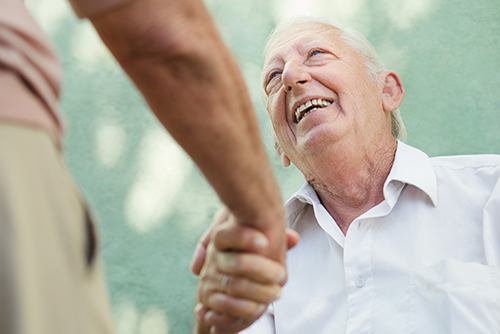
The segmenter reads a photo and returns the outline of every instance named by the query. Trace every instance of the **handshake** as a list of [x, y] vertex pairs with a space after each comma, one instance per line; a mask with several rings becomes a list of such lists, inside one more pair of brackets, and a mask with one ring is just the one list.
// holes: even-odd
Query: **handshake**
[[[195, 250], [191, 263], [191, 271], [200, 277], [198, 285], [197, 298], [197, 304], [194, 311], [197, 321], [195, 333], [200, 334], [206, 333], [215, 334], [234, 334], [248, 327], [264, 314], [269, 304], [279, 298], [287, 278], [285, 264], [269, 257], [270, 243], [265, 234], [255, 228], [241, 224], [224, 208], [215, 215], [213, 222], [200, 239]], [[298, 243], [299, 237], [296, 232], [286, 229], [287, 249], [291, 249]]]

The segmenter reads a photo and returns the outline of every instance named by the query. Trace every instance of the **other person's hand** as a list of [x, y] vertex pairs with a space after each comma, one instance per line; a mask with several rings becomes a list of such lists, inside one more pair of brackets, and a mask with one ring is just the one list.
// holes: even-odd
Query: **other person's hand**
[[[199, 323], [210, 327], [210, 333], [236, 333], [249, 326], [263, 314], [269, 304], [279, 297], [281, 288], [286, 281], [286, 272], [283, 265], [262, 255], [267, 250], [268, 240], [263, 234], [254, 228], [239, 224], [223, 209], [217, 213], [212, 224], [201, 238], [195, 251], [191, 265], [192, 272], [201, 275], [198, 290], [198, 302], [195, 311]], [[295, 246], [298, 241], [298, 234], [293, 231], [287, 231], [288, 248]]]

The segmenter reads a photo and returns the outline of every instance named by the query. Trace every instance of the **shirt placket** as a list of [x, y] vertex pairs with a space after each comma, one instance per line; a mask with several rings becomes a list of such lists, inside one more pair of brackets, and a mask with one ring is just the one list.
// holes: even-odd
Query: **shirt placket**
[[370, 333], [372, 318], [374, 285], [373, 284], [373, 275], [371, 254], [372, 234], [372, 230], [370, 227], [370, 219], [357, 219], [351, 225], [346, 236], [344, 246], [344, 266], [348, 297], [348, 316], [346, 334], [355, 334]]

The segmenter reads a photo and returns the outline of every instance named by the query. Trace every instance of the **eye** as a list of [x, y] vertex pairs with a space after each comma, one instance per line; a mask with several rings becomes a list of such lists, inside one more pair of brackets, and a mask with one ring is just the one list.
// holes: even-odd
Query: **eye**
[[276, 70], [274, 71], [273, 71], [268, 74], [267, 81], [268, 84], [275, 78], [279, 76], [281, 73], [281, 71]]
[[266, 81], [264, 83], [264, 89], [267, 95], [269, 95], [272, 90], [279, 86], [280, 79], [279, 78], [282, 73], [282, 69], [276, 69], [269, 72], [266, 77]]
[[324, 52], [320, 50], [311, 50], [309, 54], [309, 57], [312, 57], [322, 53]]
[[268, 80], [271, 80], [281, 74], [281, 72], [277, 71], [272, 72], [270, 73], [268, 78], [270, 79]]

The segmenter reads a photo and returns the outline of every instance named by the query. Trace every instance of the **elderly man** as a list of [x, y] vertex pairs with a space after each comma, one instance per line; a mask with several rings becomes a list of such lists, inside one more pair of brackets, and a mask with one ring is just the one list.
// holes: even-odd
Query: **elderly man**
[[[299, 233], [301, 240], [288, 254], [287, 264], [289, 278], [280, 298], [269, 306], [262, 317], [244, 332], [257, 334], [354, 333], [500, 333], [500, 157], [491, 155], [430, 158], [422, 152], [399, 141], [404, 134], [398, 110], [405, 92], [399, 74], [384, 69], [378, 56], [364, 37], [352, 29], [340, 29], [329, 24], [309, 22], [292, 25], [275, 33], [268, 44], [263, 75], [263, 85], [267, 98], [267, 108], [279, 144], [278, 153], [284, 165], [294, 164], [304, 175], [307, 182], [286, 204], [288, 226]], [[198, 292], [203, 305], [198, 307], [199, 319], [212, 325], [212, 333], [231, 333], [243, 329], [249, 322], [232, 320], [229, 316], [250, 319], [261, 311], [266, 302], [265, 295], [255, 296], [238, 287], [264, 281], [266, 271], [275, 273], [280, 264], [267, 261], [250, 247], [252, 237], [263, 237], [228, 221], [213, 232]], [[228, 309], [236, 301], [249, 303], [246, 309]], [[240, 235], [242, 242], [230, 241], [232, 236]]]

